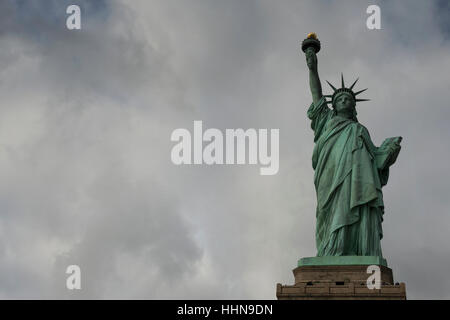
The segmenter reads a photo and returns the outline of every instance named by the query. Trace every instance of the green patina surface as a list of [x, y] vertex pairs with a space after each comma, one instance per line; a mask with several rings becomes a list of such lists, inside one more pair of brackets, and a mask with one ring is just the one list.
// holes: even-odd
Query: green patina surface
[[313, 151], [312, 164], [314, 171], [314, 182], [317, 196], [316, 219], [316, 234], [317, 258], [303, 258], [299, 263], [311, 263], [315, 265], [336, 264], [380, 264], [384, 261], [380, 242], [383, 236], [382, 225], [384, 210], [382, 187], [388, 183], [389, 170], [396, 160], [401, 148], [400, 143], [403, 138], [399, 136], [387, 138], [379, 147], [374, 144], [367, 129], [357, 120], [356, 102], [368, 100], [356, 97], [366, 89], [355, 92], [353, 89], [357, 81], [346, 88], [343, 75], [339, 89], [329, 83], [334, 92], [330, 95], [323, 95], [317, 67], [317, 53], [320, 48], [320, 44], [315, 34], [304, 41], [302, 48], [305, 53], [309, 72], [310, 87], [313, 101], [307, 112], [314, 134], [315, 147]]
[[320, 266], [343, 265], [382, 265], [387, 267], [387, 262], [384, 258], [377, 256], [323, 256], [319, 257], [309, 257], [301, 258], [298, 262], [298, 266]]

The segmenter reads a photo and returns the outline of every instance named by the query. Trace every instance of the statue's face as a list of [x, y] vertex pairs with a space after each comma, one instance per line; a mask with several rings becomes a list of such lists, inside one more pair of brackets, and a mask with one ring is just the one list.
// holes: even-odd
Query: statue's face
[[355, 106], [355, 102], [353, 98], [350, 94], [349, 94], [344, 93], [339, 95], [336, 99], [335, 104], [335, 108], [338, 113], [341, 112], [347, 112], [352, 111]]

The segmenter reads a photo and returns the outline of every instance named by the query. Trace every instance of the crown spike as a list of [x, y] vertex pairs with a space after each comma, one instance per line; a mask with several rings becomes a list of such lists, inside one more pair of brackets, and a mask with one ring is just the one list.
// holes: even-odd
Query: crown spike
[[327, 79], [326, 81], [329, 85], [334, 91], [338, 91], [337, 90], [330, 82], [329, 83]]
[[355, 96], [367, 90], [369, 88], [366, 88], [364, 89], [354, 93]]
[[356, 102], [369, 101], [371, 100], [369, 99], [355, 99]]
[[342, 71], [341, 74], [341, 87], [344, 88], [345, 88], [344, 80]]
[[352, 90], [355, 84], [356, 84], [359, 79], [359, 76], [349, 88], [351, 90]]

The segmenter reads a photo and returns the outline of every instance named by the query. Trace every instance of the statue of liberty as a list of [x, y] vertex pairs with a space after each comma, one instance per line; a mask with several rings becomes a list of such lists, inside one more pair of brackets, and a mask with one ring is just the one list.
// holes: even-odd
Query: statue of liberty
[[[345, 86], [343, 75], [341, 73], [341, 84], [338, 89], [327, 81], [333, 90], [332, 95], [323, 95], [317, 67], [317, 53], [320, 49], [320, 43], [312, 32], [303, 42], [302, 48], [305, 53], [309, 74], [310, 87], [313, 101], [307, 112], [314, 134], [314, 147], [312, 159], [312, 165], [315, 171], [314, 180], [317, 198], [316, 219], [316, 234], [317, 256], [376, 256], [382, 258], [381, 240], [383, 236], [382, 225], [384, 210], [382, 187], [387, 183], [389, 175], [389, 167], [395, 162], [400, 150], [401, 137], [387, 138], [379, 148], [374, 145], [366, 128], [357, 121], [356, 103], [368, 99], [357, 99], [358, 95], [366, 90], [352, 91], [358, 78], [349, 87]], [[331, 104], [331, 109], [326, 104]]]

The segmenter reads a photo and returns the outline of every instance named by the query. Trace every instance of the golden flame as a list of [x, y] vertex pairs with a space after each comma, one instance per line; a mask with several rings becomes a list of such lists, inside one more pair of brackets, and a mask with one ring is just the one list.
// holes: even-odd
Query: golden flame
[[307, 36], [307, 39], [311, 39], [309, 38], [316, 39], [317, 41], [317, 37], [316, 33], [312, 32], [313, 33], [309, 33]]

